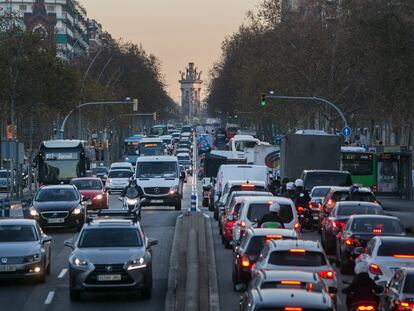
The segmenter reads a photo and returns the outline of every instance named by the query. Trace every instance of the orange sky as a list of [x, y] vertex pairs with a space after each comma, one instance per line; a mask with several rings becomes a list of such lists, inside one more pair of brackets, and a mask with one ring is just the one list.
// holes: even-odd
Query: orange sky
[[213, 62], [219, 58], [221, 43], [225, 37], [236, 31], [238, 27], [245, 19], [245, 13], [256, 6], [259, 0], [80, 0], [88, 12], [88, 17], [96, 19], [103, 25], [104, 29], [117, 38], [121, 37], [126, 40], [141, 43], [146, 51], [155, 55], [160, 59], [170, 95], [177, 101], [181, 98], [178, 81], [179, 77], [179, 70], [183, 70], [190, 60], [203, 72], [202, 78], [205, 80]]

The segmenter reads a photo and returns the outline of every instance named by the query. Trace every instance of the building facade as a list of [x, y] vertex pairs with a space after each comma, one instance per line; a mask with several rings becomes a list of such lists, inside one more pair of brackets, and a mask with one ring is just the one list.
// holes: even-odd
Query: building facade
[[59, 57], [68, 61], [76, 57], [89, 55], [91, 44], [92, 46], [91, 52], [97, 49], [102, 43], [99, 37], [102, 32], [102, 26], [94, 20], [89, 20], [85, 9], [75, 0], [0, 0], [0, 9], [9, 12], [17, 12], [22, 19], [20, 24], [25, 31], [34, 31], [53, 37], [56, 43]]
[[203, 82], [201, 79], [202, 72], [197, 69], [194, 65], [194, 63], [191, 63], [190, 62], [184, 73], [180, 71], [181, 77], [179, 81], [181, 88], [181, 109], [182, 119], [186, 121], [191, 121], [195, 117], [199, 117], [202, 112], [201, 99], [201, 86]]

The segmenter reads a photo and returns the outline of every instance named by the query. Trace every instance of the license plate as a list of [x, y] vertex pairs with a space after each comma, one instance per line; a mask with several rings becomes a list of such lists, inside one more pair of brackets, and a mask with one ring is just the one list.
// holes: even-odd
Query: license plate
[[97, 278], [98, 281], [120, 281], [121, 279], [121, 275], [98, 275]]
[[48, 223], [53, 224], [60, 223], [64, 223], [65, 221], [65, 219], [63, 218], [50, 218], [49, 220], [48, 218]]
[[163, 203], [163, 200], [151, 200], [152, 203]]
[[318, 220], [320, 218], [317, 216], [313, 216], [313, 217], [314, 220]]
[[17, 266], [9, 265], [0, 265], [0, 272], [15, 272], [17, 268], [15, 267]]

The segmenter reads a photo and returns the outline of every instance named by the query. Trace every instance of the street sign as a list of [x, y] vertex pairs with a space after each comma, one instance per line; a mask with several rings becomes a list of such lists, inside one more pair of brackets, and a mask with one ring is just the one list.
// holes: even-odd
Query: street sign
[[282, 135], [275, 135], [274, 141], [276, 143], [274, 144], [280, 146], [282, 137]]
[[343, 136], [347, 137], [351, 136], [352, 132], [351, 128], [347, 126], [348, 127], [344, 127], [342, 131]]

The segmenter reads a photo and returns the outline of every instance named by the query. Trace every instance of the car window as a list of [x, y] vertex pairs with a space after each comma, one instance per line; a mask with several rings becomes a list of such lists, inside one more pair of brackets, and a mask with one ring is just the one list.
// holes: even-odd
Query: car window
[[363, 192], [361, 191], [353, 194], [351, 199], [348, 191], [336, 191], [336, 192], [332, 194], [332, 198], [335, 202], [344, 201], [352, 201], [371, 202], [375, 202], [376, 200], [376, 196], [369, 192]]
[[270, 255], [268, 263], [273, 265], [288, 266], [322, 266], [327, 265], [325, 257], [323, 253], [310, 251], [299, 251], [293, 252], [289, 250], [284, 251], [273, 251]]
[[[246, 250], [246, 253], [250, 255], [256, 255], [256, 256], [260, 254], [266, 242], [271, 238], [267, 238], [266, 236], [255, 236], [250, 239], [250, 240]], [[284, 240], [291, 239], [289, 236], [288, 238], [283, 238], [286, 239]]]
[[405, 241], [387, 240], [387, 241], [383, 240], [378, 250], [377, 256], [394, 256], [398, 258], [399, 257], [403, 259], [405, 258], [410, 259], [414, 258], [414, 241], [404, 240]]
[[331, 188], [316, 188], [315, 190], [314, 188], [311, 194], [311, 197], [325, 197], [328, 193], [330, 189]]
[[139, 231], [135, 228], [103, 228], [99, 229], [88, 229], [83, 231], [79, 240], [78, 247], [81, 248], [95, 248], [118, 247], [140, 247], [143, 245]]
[[128, 178], [132, 176], [134, 174], [130, 171], [116, 170], [111, 170], [109, 173], [108, 178]]
[[[269, 203], [253, 203], [249, 205], [249, 208], [247, 213], [247, 217], [250, 221], [254, 222], [258, 222], [264, 215], [269, 213]], [[280, 210], [279, 215], [281, 219], [282, 219], [284, 223], [290, 223], [293, 219], [292, 207], [289, 205], [280, 204]]]
[[403, 293], [410, 294], [414, 294], [414, 275], [409, 273], [408, 273], [405, 279], [404, 290], [403, 288]]
[[350, 230], [357, 233], [363, 233], [382, 234], [386, 233], [391, 234], [401, 234], [405, 232], [403, 227], [399, 220], [394, 219], [374, 218], [367, 218], [363, 217], [365, 218], [354, 219], [351, 226]]
[[30, 242], [38, 240], [38, 235], [34, 226], [32, 225], [0, 225], [0, 241], [1, 243], [5, 242], [9, 243], [20, 242]]
[[165, 162], [157, 161], [155, 162], [139, 162], [137, 165], [137, 178], [178, 178], [177, 162]]
[[78, 190], [101, 190], [103, 187], [101, 180], [75, 180], [71, 181], [71, 184], [75, 185]]
[[316, 186], [328, 186], [326, 185], [333, 186], [352, 186], [352, 180], [350, 175], [346, 173], [332, 172], [309, 172], [304, 175], [305, 189], [311, 189]]
[[336, 215], [343, 216], [359, 215], [366, 214], [380, 215], [384, 214], [383, 209], [378, 206], [368, 205], [370, 206], [358, 205], [341, 205], [337, 208], [337, 211]]
[[40, 202], [46, 202], [67, 201], [75, 201], [79, 199], [79, 198], [76, 191], [72, 188], [47, 188], [45, 189], [40, 189], [37, 194], [35, 200], [35, 201]]

